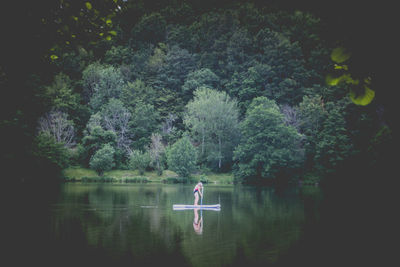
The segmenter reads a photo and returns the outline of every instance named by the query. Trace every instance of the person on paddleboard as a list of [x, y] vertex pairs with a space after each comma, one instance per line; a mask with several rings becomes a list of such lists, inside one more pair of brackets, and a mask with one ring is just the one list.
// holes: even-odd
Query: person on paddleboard
[[195, 185], [197, 186], [195, 186], [193, 191], [195, 200], [194, 201], [194, 205], [198, 205], [199, 198], [203, 196], [202, 195], [203, 184], [200, 182]]

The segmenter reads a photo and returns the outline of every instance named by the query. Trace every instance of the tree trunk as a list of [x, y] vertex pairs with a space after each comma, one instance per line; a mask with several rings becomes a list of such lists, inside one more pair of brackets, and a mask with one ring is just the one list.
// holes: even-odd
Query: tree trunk
[[205, 138], [204, 127], [202, 130], [202, 148], [201, 153], [203, 157], [204, 154], [204, 146]]
[[218, 140], [219, 144], [219, 162], [218, 164], [220, 170], [222, 163], [221, 146], [221, 139], [219, 136]]

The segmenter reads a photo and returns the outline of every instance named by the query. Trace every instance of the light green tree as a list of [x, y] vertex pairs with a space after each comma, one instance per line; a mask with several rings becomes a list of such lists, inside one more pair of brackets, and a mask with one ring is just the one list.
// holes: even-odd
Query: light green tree
[[168, 169], [172, 170], [182, 177], [189, 177], [191, 173], [195, 170], [196, 167], [197, 153], [195, 148], [190, 141], [189, 136], [185, 135], [171, 146], [167, 153], [167, 157]]
[[233, 150], [238, 141], [239, 133], [239, 124], [238, 120], [239, 114], [236, 101], [232, 99], [224, 92], [217, 91], [206, 87], [201, 87], [194, 92], [194, 99], [187, 104], [187, 110], [184, 117], [184, 123], [190, 130], [196, 141], [200, 143], [200, 157], [207, 160], [212, 164], [221, 169], [223, 162], [231, 162]]
[[129, 125], [131, 118], [131, 112], [126, 108], [120, 100], [112, 98], [103, 106], [100, 112], [101, 118], [101, 126], [106, 130], [114, 132], [117, 138], [117, 148], [123, 151], [127, 154], [130, 149], [131, 140], [131, 136], [130, 132]]
[[148, 152], [143, 152], [139, 150], [133, 150], [131, 153], [129, 162], [129, 166], [132, 170], [136, 170], [137, 169], [139, 171], [140, 175], [143, 175], [145, 171], [145, 169], [149, 166], [150, 162], [150, 156]]
[[165, 148], [162, 142], [162, 138], [160, 134], [154, 132], [151, 136], [151, 142], [149, 150], [149, 152], [151, 160], [151, 164], [157, 171], [158, 175], [162, 175], [163, 169], [163, 160], [165, 152]]

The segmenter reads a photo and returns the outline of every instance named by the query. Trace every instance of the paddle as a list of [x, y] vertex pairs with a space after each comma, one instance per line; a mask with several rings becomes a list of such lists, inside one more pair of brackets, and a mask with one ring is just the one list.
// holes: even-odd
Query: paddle
[[202, 187], [201, 203], [202, 206], [203, 195], [204, 191], [204, 184]]
[[[204, 185], [202, 185], [202, 189], [201, 202], [201, 206], [202, 204], [203, 197], [204, 191]], [[202, 208], [200, 211], [201, 214], [200, 215], [202, 221]]]

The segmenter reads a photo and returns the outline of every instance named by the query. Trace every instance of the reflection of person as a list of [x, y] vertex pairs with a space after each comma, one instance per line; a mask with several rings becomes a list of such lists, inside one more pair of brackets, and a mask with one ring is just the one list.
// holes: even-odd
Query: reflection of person
[[194, 210], [194, 217], [193, 226], [195, 233], [200, 234], [202, 234], [203, 228], [203, 219], [201, 215], [199, 220], [198, 210], [200, 209], [196, 208]]
[[195, 187], [193, 192], [194, 194], [195, 199], [194, 201], [194, 205], [198, 205], [199, 196], [200, 197], [204, 196], [202, 195], [202, 191], [203, 185], [200, 181]]

